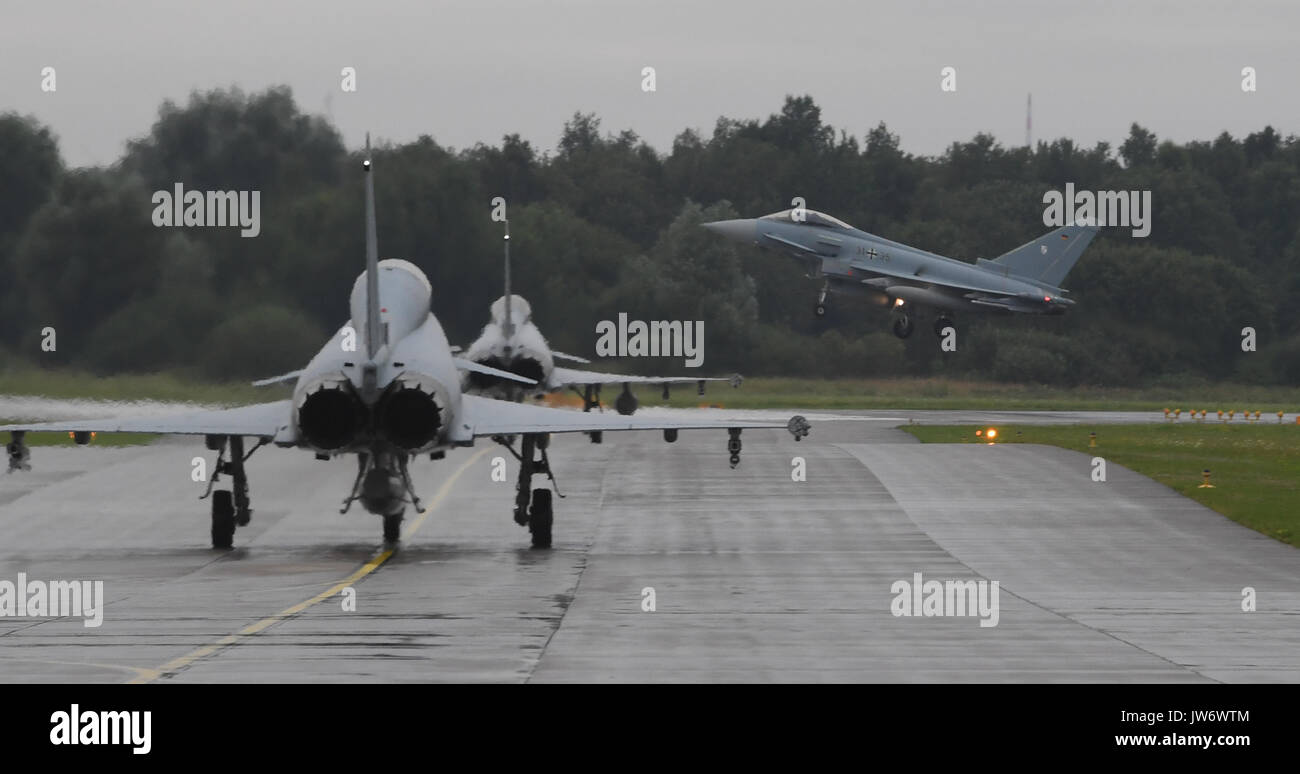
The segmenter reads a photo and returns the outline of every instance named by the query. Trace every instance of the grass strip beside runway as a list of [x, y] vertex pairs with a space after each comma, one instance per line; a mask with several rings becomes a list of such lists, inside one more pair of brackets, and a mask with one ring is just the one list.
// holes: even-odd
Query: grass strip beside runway
[[[125, 433], [97, 433], [89, 445], [113, 447], [144, 445], [154, 441], [158, 436], [151, 434]], [[69, 446], [76, 446], [75, 441], [65, 432], [60, 433], [52, 432], [33, 432], [26, 435], [23, 442], [30, 447]], [[0, 418], [0, 425], [13, 424], [19, 424], [18, 420]], [[0, 443], [8, 443], [8, 434], [4, 433], [0, 439]]]
[[[1148, 477], [1248, 527], [1293, 546], [1300, 546], [1300, 435], [1300, 425], [1278, 424], [1275, 416], [1250, 425], [1238, 418], [1233, 424], [1221, 423], [1212, 415], [1201, 425], [1184, 419], [1178, 424], [1122, 425], [997, 425], [997, 443], [1020, 443], [1052, 445], [1089, 454], [1123, 466]], [[901, 428], [927, 443], [987, 443], [986, 438], [974, 435], [979, 426], [910, 426]], [[1202, 488], [1204, 469], [1209, 469], [1212, 488]], [[1089, 432], [1096, 432], [1096, 446], [1091, 448]]]

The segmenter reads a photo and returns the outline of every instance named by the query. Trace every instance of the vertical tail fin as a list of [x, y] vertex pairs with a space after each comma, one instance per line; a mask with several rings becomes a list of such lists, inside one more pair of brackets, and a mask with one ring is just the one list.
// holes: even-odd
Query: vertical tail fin
[[977, 263], [983, 268], [1014, 275], [1058, 288], [1098, 231], [1098, 227], [1072, 225], [1059, 228], [1000, 256], [992, 261], [981, 260]]
[[366, 155], [363, 165], [365, 181], [366, 231], [366, 342], [368, 359], [373, 360], [382, 345], [380, 315], [377, 235], [372, 166], [369, 133], [366, 137]]
[[504, 237], [504, 293], [505, 305], [503, 334], [508, 339], [513, 336], [512, 310], [511, 267], [509, 251], [510, 239], [508, 219], [504, 223], [505, 232]]

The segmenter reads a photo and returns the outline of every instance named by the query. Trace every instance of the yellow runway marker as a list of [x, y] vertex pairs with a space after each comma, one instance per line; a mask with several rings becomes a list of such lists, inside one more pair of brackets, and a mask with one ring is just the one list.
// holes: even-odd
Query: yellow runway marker
[[[264, 630], [340, 593], [348, 587], [375, 571], [393, 555], [395, 549], [385, 549], [367, 562], [359, 569], [327, 590], [271, 616], [267, 617], [217, 641], [175, 659], [155, 669], [139, 669], [140, 674], [127, 683], [132, 684], [148, 683], [180, 670]], [[461, 475], [491, 449], [485, 447], [473, 455], [454, 471], [440, 488], [428, 505], [405, 531], [402, 538], [408, 539], [416, 532], [450, 492], [451, 488]]]
[[64, 666], [70, 666], [91, 667], [101, 669], [134, 672], [139, 677], [156, 671], [150, 669], [126, 665], [102, 663], [96, 662], [47, 659], [21, 657], [13, 658], [0, 658], [0, 663], [6, 662], [29, 663], [46, 664]]

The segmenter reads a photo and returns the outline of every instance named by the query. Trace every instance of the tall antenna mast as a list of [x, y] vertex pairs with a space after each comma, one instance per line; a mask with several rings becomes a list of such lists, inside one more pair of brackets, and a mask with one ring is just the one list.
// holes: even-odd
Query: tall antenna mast
[[1032, 151], [1032, 93], [1029, 93], [1027, 100], [1026, 120], [1025, 131], [1025, 143]]

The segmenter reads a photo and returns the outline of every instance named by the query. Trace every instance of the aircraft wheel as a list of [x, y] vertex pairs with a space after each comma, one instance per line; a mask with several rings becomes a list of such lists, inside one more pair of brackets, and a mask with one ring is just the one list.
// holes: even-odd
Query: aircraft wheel
[[386, 543], [395, 543], [399, 541], [401, 536], [401, 526], [404, 515], [404, 511], [395, 514], [391, 514], [383, 516], [383, 538]]
[[552, 492], [548, 489], [539, 488], [533, 490], [533, 498], [529, 521], [529, 528], [532, 535], [532, 548], [550, 548], [552, 544], [552, 526], [553, 522], [552, 501]]
[[826, 310], [824, 304], [819, 303], [815, 305], [814, 312], [815, 316], [819, 318], [825, 316]]
[[910, 336], [914, 329], [914, 325], [909, 315], [904, 314], [898, 316], [894, 321], [892, 326], [893, 332], [899, 339], [904, 339]]
[[946, 316], [939, 316], [934, 323], [934, 331], [937, 336], [942, 336], [945, 328], [950, 327], [955, 327], [955, 324], [952, 319]]
[[233, 548], [233, 537], [235, 529], [235, 512], [232, 492], [224, 490], [217, 490], [212, 493], [211, 516], [211, 537], [213, 549], [227, 550]]

